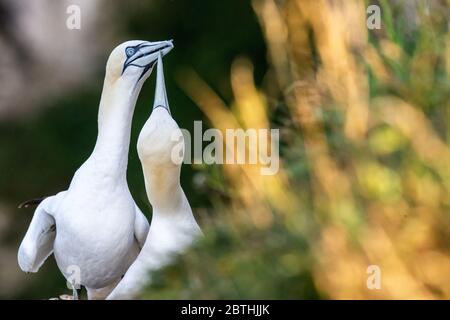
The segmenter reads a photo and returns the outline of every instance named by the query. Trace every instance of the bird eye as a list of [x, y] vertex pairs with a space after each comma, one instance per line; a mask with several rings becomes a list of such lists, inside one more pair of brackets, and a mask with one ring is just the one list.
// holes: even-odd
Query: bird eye
[[128, 58], [129, 57], [130, 57], [135, 54], [135, 48], [131, 47], [127, 47], [125, 51]]

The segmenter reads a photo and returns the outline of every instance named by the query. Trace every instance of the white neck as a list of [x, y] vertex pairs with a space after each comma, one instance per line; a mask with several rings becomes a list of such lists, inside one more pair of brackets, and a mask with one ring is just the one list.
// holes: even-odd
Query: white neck
[[131, 126], [134, 110], [138, 95], [142, 86], [142, 82], [136, 85], [128, 81], [121, 78], [115, 81], [109, 81], [107, 76], [104, 85], [99, 108], [98, 121], [98, 135], [95, 147], [91, 156], [96, 162], [102, 164], [97, 168], [107, 170], [109, 174], [114, 174], [125, 178], [127, 166], [131, 131]]
[[160, 215], [181, 217], [179, 216], [192, 214], [190, 207], [179, 181], [181, 168], [170, 164], [171, 165], [151, 166], [143, 165], [147, 195], [150, 202], [153, 208], [153, 217], [156, 218]]

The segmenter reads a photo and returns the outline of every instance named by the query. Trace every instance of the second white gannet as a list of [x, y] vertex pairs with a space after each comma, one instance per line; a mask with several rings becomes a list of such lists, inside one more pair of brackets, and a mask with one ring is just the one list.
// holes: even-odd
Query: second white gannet
[[149, 232], [145, 244], [140, 253], [123, 278], [107, 299], [134, 299], [150, 280], [150, 272], [161, 268], [171, 261], [173, 256], [184, 251], [202, 233], [194, 217], [188, 201], [180, 184], [181, 163], [174, 161], [172, 154], [181, 142], [173, 137], [182, 137], [177, 124], [171, 115], [166, 93], [162, 60], [161, 54], [158, 59], [155, 98], [152, 112], [140, 133], [137, 146], [139, 156], [143, 169], [146, 190], [149, 201], [153, 209], [153, 213]]
[[76, 285], [82, 285], [86, 287], [89, 299], [104, 299], [116, 285], [134, 260], [145, 242], [149, 228], [148, 221], [136, 205], [129, 190], [126, 177], [132, 118], [137, 98], [144, 82], [148, 77], [160, 54], [166, 55], [173, 47], [171, 41], [152, 42], [142, 41], [128, 41], [117, 46], [109, 56], [98, 115], [98, 135], [95, 147], [91, 155], [75, 173], [68, 189], [55, 195], [44, 199], [36, 209], [28, 230], [19, 248], [18, 261], [22, 270], [26, 272], [37, 272], [48, 256], [54, 253], [57, 264], [64, 276]]

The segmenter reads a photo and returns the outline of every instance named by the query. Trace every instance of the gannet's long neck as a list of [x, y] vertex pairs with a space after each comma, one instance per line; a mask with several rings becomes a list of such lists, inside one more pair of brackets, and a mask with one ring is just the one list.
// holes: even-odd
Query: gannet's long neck
[[[153, 219], [159, 215], [171, 216], [172, 215], [187, 215], [192, 214], [189, 204], [180, 184], [180, 178], [181, 166], [175, 164], [170, 161], [164, 164], [146, 164], [145, 159], [142, 163], [144, 172], [147, 194], [154, 210]], [[153, 106], [153, 110], [160, 107], [165, 108], [170, 116], [170, 110], [166, 91], [163, 68], [162, 55], [159, 53], [157, 67], [157, 75], [155, 93], [155, 98]]]
[[157, 219], [160, 215], [166, 217], [178, 217], [185, 215], [192, 214], [186, 197], [180, 184], [180, 175], [181, 167], [170, 164], [169, 166], [162, 165], [158, 167], [154, 166], [148, 167], [144, 165], [143, 167], [148, 198], [153, 208], [153, 219]]
[[136, 84], [121, 78], [112, 82], [107, 76], [105, 80], [99, 108], [98, 121], [98, 135], [96, 144], [91, 157], [102, 165], [98, 166], [99, 170], [105, 169], [111, 174], [115, 174], [121, 177], [126, 177], [126, 171], [128, 160], [128, 155], [130, 140], [132, 119], [138, 95], [142, 86], [142, 82]]

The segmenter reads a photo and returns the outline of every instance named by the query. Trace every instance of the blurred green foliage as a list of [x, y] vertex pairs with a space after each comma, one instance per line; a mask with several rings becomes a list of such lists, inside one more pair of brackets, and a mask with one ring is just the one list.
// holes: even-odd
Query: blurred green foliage
[[[243, 165], [235, 174], [225, 169], [218, 174], [217, 168], [204, 168], [210, 186], [215, 186], [213, 208], [206, 211], [216, 216], [206, 229], [206, 237], [186, 254], [178, 257], [170, 267], [152, 274], [152, 281], [142, 298], [224, 299], [229, 298], [303, 299], [316, 298], [449, 298], [450, 279], [445, 275], [449, 264], [449, 162], [450, 40], [448, 31], [449, 3], [442, 1], [426, 9], [424, 2], [413, 4], [417, 16], [409, 21], [401, 5], [386, 1], [365, 1], [381, 5], [383, 29], [368, 32], [369, 42], [365, 43], [366, 32], [354, 12], [364, 13], [366, 7], [359, 1], [288, 1], [254, 0], [253, 5], [259, 16], [271, 57], [266, 86], [260, 87], [256, 71], [255, 86], [269, 102], [265, 109], [271, 126], [282, 129], [281, 152], [285, 185], [269, 178], [262, 189], [257, 185], [265, 181]], [[372, 291], [366, 288], [366, 268], [374, 263], [382, 269], [382, 290]], [[228, 115], [238, 118], [247, 106], [243, 101], [242, 92], [234, 88], [237, 107]], [[353, 103], [355, 108], [368, 108], [367, 123], [359, 113], [349, 113]], [[203, 109], [214, 106], [197, 98]], [[305, 71], [309, 62], [315, 65], [310, 74]], [[216, 127], [225, 124], [211, 116]], [[283, 198], [277, 189], [293, 197]], [[220, 96], [220, 88], [212, 86]], [[286, 93], [291, 85], [293, 94]], [[273, 191], [281, 198], [273, 198]], [[253, 92], [247, 92], [250, 101]], [[285, 78], [293, 80], [283, 84]]]

